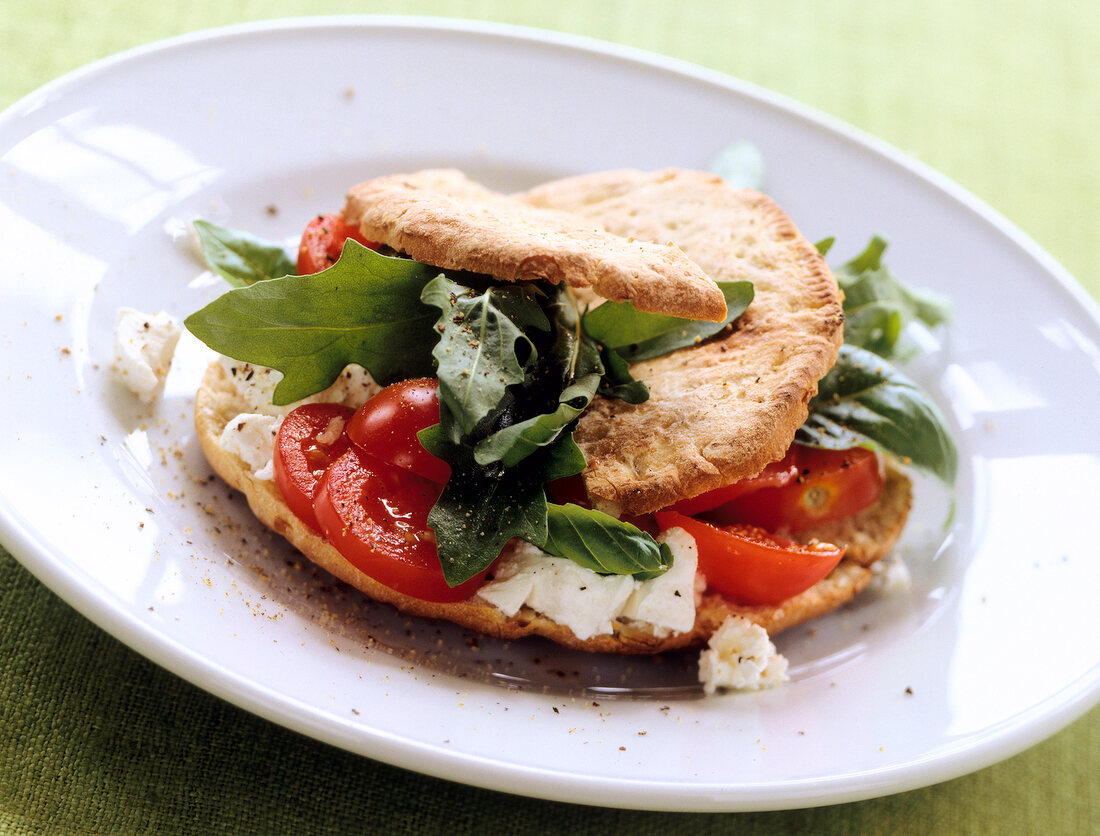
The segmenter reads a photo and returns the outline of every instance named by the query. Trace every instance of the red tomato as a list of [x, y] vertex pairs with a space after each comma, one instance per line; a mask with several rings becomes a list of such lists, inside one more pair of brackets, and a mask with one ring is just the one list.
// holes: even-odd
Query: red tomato
[[427, 378], [406, 380], [386, 387], [355, 412], [347, 427], [347, 435], [355, 444], [374, 457], [407, 470], [441, 485], [447, 482], [451, 473], [450, 465], [425, 451], [416, 435], [422, 429], [439, 423], [438, 380]]
[[276, 486], [289, 507], [302, 521], [315, 530], [320, 530], [313, 508], [313, 501], [319, 480], [329, 465], [349, 448], [350, 443], [343, 433], [345, 424], [354, 411], [350, 408], [339, 404], [316, 403], [301, 406], [290, 412], [283, 421], [278, 432], [273, 460]]
[[660, 511], [655, 515], [661, 530], [681, 526], [696, 539], [699, 558], [699, 570], [706, 578], [708, 587], [735, 601], [747, 604], [777, 604], [810, 588], [829, 573], [843, 557], [844, 549], [830, 544], [801, 545], [753, 526], [741, 525], [721, 528], [683, 515], [675, 511]]
[[796, 445], [794, 449], [798, 473], [797, 479], [783, 486], [764, 488], [731, 500], [707, 517], [719, 523], [746, 523], [774, 531], [798, 532], [821, 524], [850, 516], [873, 504], [882, 492], [884, 480], [875, 452], [860, 448], [838, 451]]
[[781, 487], [794, 481], [799, 473], [795, 460], [795, 447], [791, 447], [784, 458], [770, 464], [756, 477], [739, 481], [734, 483], [676, 503], [671, 508], [689, 516], [712, 510], [737, 498], [764, 488]]
[[437, 552], [434, 533], [428, 526], [427, 517], [441, 491], [441, 487], [408, 471], [382, 462], [353, 447], [328, 467], [317, 493], [315, 508], [322, 532], [343, 557], [371, 578], [399, 592], [427, 601], [458, 601], [470, 597], [484, 580], [485, 572], [452, 589], [445, 581]]
[[348, 225], [340, 214], [328, 214], [315, 217], [307, 226], [302, 236], [298, 252], [297, 269], [299, 275], [307, 275], [319, 272], [335, 263], [341, 255], [346, 239], [351, 238], [372, 249], [377, 249], [379, 245], [363, 238], [355, 227]]

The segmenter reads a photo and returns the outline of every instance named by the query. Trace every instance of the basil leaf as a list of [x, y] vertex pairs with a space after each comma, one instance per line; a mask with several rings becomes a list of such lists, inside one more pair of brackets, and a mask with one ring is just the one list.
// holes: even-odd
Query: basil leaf
[[888, 245], [885, 239], [875, 235], [861, 253], [834, 270], [839, 285], [844, 292], [845, 328], [845, 341], [886, 357], [894, 357], [900, 337], [907, 323], [917, 320], [933, 327], [950, 319], [951, 307], [949, 301], [935, 293], [910, 287], [895, 276], [883, 264], [882, 257]]
[[958, 454], [944, 417], [938, 408], [914, 382], [892, 368], [879, 356], [854, 346], [843, 345], [834, 368], [819, 382], [818, 394], [811, 400], [808, 419], [796, 434], [796, 442], [833, 449], [846, 449], [853, 446], [868, 446], [884, 450], [905, 463], [929, 472], [948, 484], [953, 484], [957, 472]]
[[606, 397], [616, 398], [631, 404], [639, 404], [648, 400], [650, 393], [647, 385], [642, 381], [634, 378], [630, 372], [628, 362], [616, 351], [605, 346], [600, 349], [600, 356], [604, 371], [598, 393]]
[[247, 286], [259, 281], [296, 274], [296, 265], [282, 245], [259, 238], [249, 233], [222, 227], [198, 218], [193, 225], [198, 235], [204, 256], [209, 268], [227, 280], [231, 286], [238, 288]]
[[333, 266], [317, 274], [266, 280], [228, 291], [184, 321], [194, 335], [216, 351], [242, 361], [275, 368], [285, 375], [274, 391], [274, 403], [282, 406], [328, 388], [349, 362], [363, 365], [380, 385], [432, 373], [431, 347], [436, 339], [434, 311], [420, 303], [420, 290], [437, 269], [406, 259], [385, 257], [349, 239], [339, 260]]
[[437, 548], [445, 579], [449, 585], [455, 586], [469, 579], [489, 566], [500, 554], [508, 540], [518, 537], [541, 546], [546, 540], [547, 503], [544, 488], [544, 471], [539, 468], [513, 468], [493, 471], [469, 462], [453, 467], [452, 475], [428, 517], [428, 522], [435, 532]]
[[453, 441], [471, 433], [484, 418], [499, 407], [509, 386], [524, 382], [526, 369], [537, 357], [535, 345], [504, 310], [521, 311], [523, 320], [528, 322], [539, 319], [531, 309], [539, 306], [531, 292], [519, 287], [491, 287], [480, 293], [456, 283], [441, 273], [424, 288], [420, 299], [442, 311], [436, 326], [441, 336], [432, 353], [436, 361], [440, 403], [446, 406], [457, 430], [452, 436]]
[[828, 254], [835, 242], [835, 236], [830, 236], [819, 241], [814, 245], [816, 250], [824, 257]]
[[728, 314], [723, 321], [715, 323], [637, 311], [631, 302], [605, 302], [585, 313], [582, 319], [585, 331], [594, 340], [621, 355], [623, 359], [632, 363], [670, 353], [675, 350], [695, 344], [718, 333], [729, 325], [747, 308], [753, 297], [753, 288], [750, 282], [717, 282], [726, 300]]
[[548, 507], [548, 531], [544, 549], [550, 554], [565, 557], [582, 566], [602, 574], [632, 575], [641, 580], [657, 577], [671, 567], [673, 560], [672, 552], [666, 544], [658, 544], [650, 535], [631, 524], [596, 510], [583, 508], [575, 504], [558, 505], [550, 503]]

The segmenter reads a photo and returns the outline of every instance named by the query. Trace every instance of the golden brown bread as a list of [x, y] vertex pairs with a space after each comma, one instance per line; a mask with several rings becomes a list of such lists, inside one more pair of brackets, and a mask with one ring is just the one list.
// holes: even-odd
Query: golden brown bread
[[720, 322], [726, 314], [725, 298], [712, 280], [678, 248], [663, 241], [629, 241], [575, 215], [550, 209], [538, 208], [486, 189], [456, 170], [428, 170], [412, 174], [381, 177], [349, 189], [343, 213], [346, 221], [357, 227], [368, 240], [381, 242], [420, 261], [442, 268], [469, 270], [511, 281], [540, 279], [593, 290], [605, 299], [632, 300], [637, 309]]
[[839, 288], [821, 256], [775, 203], [757, 191], [733, 189], [720, 178], [701, 172], [670, 169], [656, 172], [612, 171], [564, 179], [540, 186], [520, 196], [534, 205], [575, 212], [615, 233], [644, 240], [673, 240], [716, 281], [750, 280], [756, 296], [731, 330], [702, 344], [631, 366], [632, 375], [648, 384], [652, 397], [639, 406], [600, 397], [583, 415], [574, 437], [587, 457], [586, 486], [595, 504], [612, 514], [637, 515], [751, 476], [784, 454], [804, 420], [818, 381], [834, 363], [842, 340], [843, 315]]
[[704, 594], [692, 631], [658, 638], [646, 627], [627, 621], [615, 622], [613, 633], [580, 640], [567, 628], [525, 607], [512, 617], [477, 597], [458, 603], [426, 602], [394, 591], [360, 572], [319, 535], [302, 523], [286, 505], [272, 481], [257, 479], [248, 464], [218, 443], [224, 427], [247, 408], [221, 363], [211, 363], [196, 394], [195, 421], [198, 439], [209, 463], [225, 482], [243, 493], [257, 519], [290, 542], [315, 564], [376, 600], [390, 604], [411, 615], [446, 619], [482, 634], [509, 639], [537, 634], [577, 650], [626, 654], [645, 654], [702, 646], [729, 614], [741, 614], [764, 627], [771, 634], [824, 614], [847, 602], [866, 586], [872, 575], [869, 564], [887, 554], [902, 529], [909, 506], [909, 481], [901, 473], [891, 472], [882, 498], [877, 504], [844, 522], [833, 533], [845, 532], [860, 543], [858, 561], [846, 559], [825, 579], [807, 591], [776, 606], [741, 606], [714, 594]]

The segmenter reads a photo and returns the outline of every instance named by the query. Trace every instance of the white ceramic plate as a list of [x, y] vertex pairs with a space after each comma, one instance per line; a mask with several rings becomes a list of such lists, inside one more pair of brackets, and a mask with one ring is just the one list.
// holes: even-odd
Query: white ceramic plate
[[[873, 141], [745, 84], [672, 61], [585, 41], [507, 28], [427, 21], [331, 19], [220, 30], [135, 51], [70, 75], [13, 106], [0, 119], [0, 236], [7, 265], [0, 279], [0, 400], [6, 408], [0, 443], [0, 538], [16, 557], [86, 616], [150, 658], [219, 696], [302, 733], [403, 767], [496, 789], [590, 804], [682, 810], [750, 810], [833, 803], [901, 791], [957, 776], [1023, 750], [1082, 714], [1100, 695], [1100, 640], [1093, 603], [1100, 584], [1092, 527], [1100, 469], [1100, 331], [1095, 308], [1036, 246], [957, 188]], [[924, 483], [903, 547], [914, 579], [910, 591], [876, 596], [778, 639], [793, 665], [793, 682], [778, 691], [700, 698], [691, 657], [625, 661], [578, 656], [535, 641], [503, 644], [397, 615], [320, 576], [257, 526], [229, 490], [211, 482], [190, 426], [191, 396], [205, 359], [202, 347], [185, 337], [160, 404], [144, 410], [111, 378], [113, 313], [122, 305], [186, 315], [217, 293], [177, 234], [182, 223], [199, 215], [272, 238], [293, 237], [313, 213], [339, 208], [345, 186], [380, 173], [440, 165], [459, 166], [499, 188], [521, 187], [554, 176], [615, 167], [704, 166], [731, 141], [743, 137], [763, 150], [770, 172], [767, 188], [813, 239], [835, 234], [840, 259], [853, 255], [875, 231], [891, 237], [890, 264], [906, 279], [951, 294], [959, 311], [950, 338], [910, 368], [942, 402], [954, 424], [964, 457], [952, 525], [943, 493]]]

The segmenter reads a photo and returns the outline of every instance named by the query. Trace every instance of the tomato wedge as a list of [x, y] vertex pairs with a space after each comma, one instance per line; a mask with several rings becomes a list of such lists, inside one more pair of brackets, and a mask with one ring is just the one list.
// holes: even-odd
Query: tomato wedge
[[282, 422], [277, 436], [273, 459], [275, 483], [286, 504], [307, 525], [316, 531], [320, 530], [314, 511], [313, 502], [318, 482], [330, 464], [347, 450], [350, 444], [343, 432], [346, 421], [351, 417], [353, 410], [343, 405], [326, 403], [315, 403], [301, 406], [291, 411]]
[[877, 456], [870, 450], [859, 448], [838, 451], [795, 445], [794, 458], [798, 471], [798, 478], [782, 486], [768, 486], [732, 499], [707, 516], [711, 521], [722, 523], [745, 523], [780, 532], [799, 532], [824, 523], [848, 517], [873, 504], [882, 492], [884, 480]]
[[439, 423], [438, 381], [430, 378], [418, 378], [395, 383], [383, 389], [357, 410], [349, 422], [346, 431], [350, 440], [372, 456], [440, 484], [446, 483], [452, 473], [449, 464], [425, 451], [416, 436], [420, 430]]
[[737, 498], [764, 488], [782, 487], [796, 480], [799, 471], [795, 460], [796, 448], [792, 446], [784, 458], [770, 464], [756, 477], [739, 481], [727, 486], [713, 490], [689, 499], [682, 500], [670, 507], [676, 511], [691, 516], [715, 509]]
[[436, 548], [434, 533], [428, 526], [427, 517], [442, 489], [439, 485], [410, 472], [375, 459], [353, 446], [329, 467], [320, 483], [314, 505], [322, 532], [343, 557], [371, 578], [397, 591], [422, 600], [443, 602], [463, 600], [471, 596], [484, 581], [485, 572], [456, 587], [450, 587], [445, 581]]
[[829, 544], [802, 545], [753, 526], [742, 525], [718, 527], [673, 511], [658, 511], [655, 516], [662, 531], [674, 527], [682, 527], [695, 538], [699, 557], [699, 570], [706, 578], [708, 587], [735, 601], [747, 604], [777, 604], [810, 588], [828, 574], [841, 560], [845, 549]]
[[346, 223], [340, 214], [326, 214], [315, 217], [307, 226], [302, 236], [298, 252], [297, 269], [299, 275], [307, 275], [319, 272], [335, 263], [341, 255], [346, 239], [351, 238], [372, 249], [377, 249], [379, 245], [363, 238], [356, 228]]

